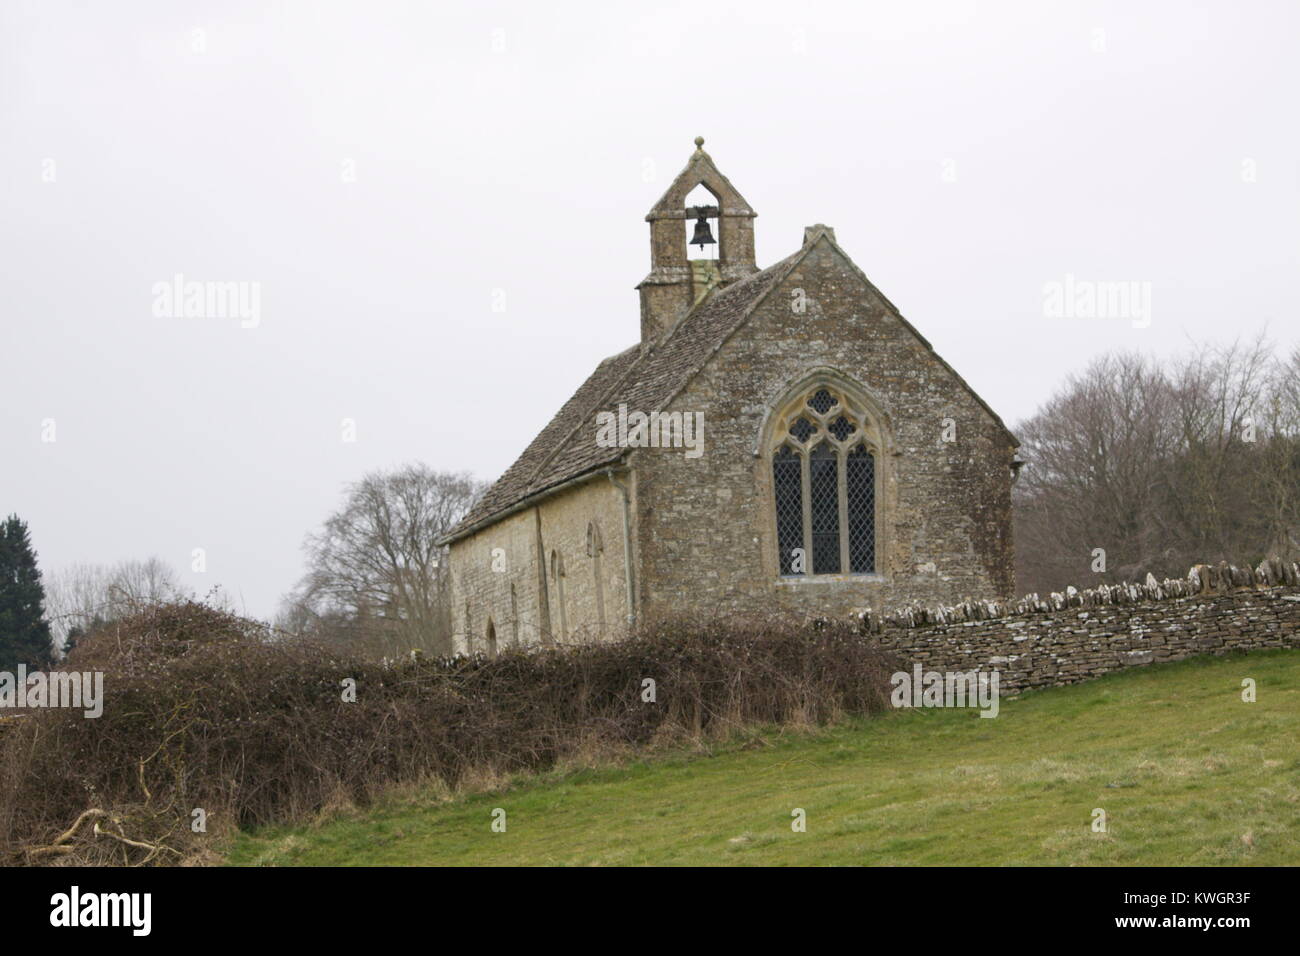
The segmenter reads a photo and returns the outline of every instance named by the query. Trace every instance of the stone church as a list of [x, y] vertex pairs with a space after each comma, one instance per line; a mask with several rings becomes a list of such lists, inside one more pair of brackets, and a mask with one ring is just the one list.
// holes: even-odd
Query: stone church
[[[697, 141], [689, 163], [649, 212], [651, 269], [640, 283], [640, 342], [602, 362], [480, 501], [443, 540], [449, 547], [456, 649], [493, 653], [507, 645], [617, 638], [638, 622], [664, 615], [698, 615], [777, 608], [830, 617], [906, 603], [1010, 597], [1013, 585], [1010, 489], [1018, 466], [1016, 439], [993, 411], [853, 263], [827, 225], [808, 226], [797, 251], [762, 270], [755, 264], [754, 211]], [[711, 254], [717, 257], [689, 259], [690, 245]]]

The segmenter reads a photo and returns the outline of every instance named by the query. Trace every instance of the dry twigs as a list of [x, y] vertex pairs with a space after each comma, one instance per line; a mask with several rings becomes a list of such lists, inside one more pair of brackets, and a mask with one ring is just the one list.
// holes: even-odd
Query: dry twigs
[[453, 789], [465, 781], [546, 770], [567, 757], [627, 752], [668, 741], [702, 741], [758, 725], [826, 722], [842, 715], [879, 712], [888, 704], [888, 677], [898, 666], [848, 625], [811, 626], [786, 620], [664, 622], [646, 628], [633, 640], [540, 650], [509, 650], [495, 658], [405, 658], [390, 665], [345, 658], [321, 648], [283, 641], [269, 643], [258, 625], [193, 603], [158, 607], [115, 625], [112, 633], [83, 639], [74, 665], [106, 672], [105, 713], [93, 721], [65, 711], [46, 710], [0, 737], [0, 839], [29, 862], [65, 861], [152, 864], [177, 861], [206, 849], [205, 837], [190, 826], [197, 813], [226, 834], [235, 828], [304, 820], [341, 800], [363, 805], [392, 784], [433, 780]]

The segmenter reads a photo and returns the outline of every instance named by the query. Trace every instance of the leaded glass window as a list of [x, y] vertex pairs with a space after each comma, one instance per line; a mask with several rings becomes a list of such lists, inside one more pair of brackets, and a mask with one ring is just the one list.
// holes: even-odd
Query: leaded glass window
[[781, 446], [773, 456], [773, 477], [780, 570], [782, 576], [802, 572], [806, 562], [798, 559], [797, 552], [804, 548], [802, 456], [790, 446]]
[[815, 573], [838, 573], [840, 568], [839, 504], [838, 495], [838, 465], [836, 453], [827, 443], [821, 443], [809, 455], [810, 500], [812, 521], [812, 566]]
[[809, 388], [778, 414], [770, 448], [779, 572], [782, 576], [875, 573], [877, 561], [876, 529], [879, 430], [875, 421], [849, 393], [829, 384]]
[[850, 569], [851, 573], [866, 573], [875, 571], [875, 458], [865, 444], [859, 444], [848, 452], [845, 461], [845, 479]]
[[834, 396], [826, 389], [818, 389], [808, 401], [808, 405], [820, 414], [825, 415], [834, 405], [838, 404], [838, 399]]

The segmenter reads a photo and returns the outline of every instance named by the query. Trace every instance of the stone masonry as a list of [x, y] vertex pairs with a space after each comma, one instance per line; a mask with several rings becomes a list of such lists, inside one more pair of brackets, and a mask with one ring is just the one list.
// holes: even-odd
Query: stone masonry
[[[965, 595], [1006, 600], [1014, 587], [1010, 489], [1018, 466], [1015, 438], [1000, 419], [852, 262], [827, 225], [808, 226], [795, 252], [762, 270], [755, 264], [754, 210], [697, 142], [691, 161], [650, 211], [651, 269], [639, 285], [641, 342], [602, 363], [443, 543], [449, 544], [456, 650], [493, 650], [504, 645], [618, 638], [639, 621], [660, 616], [714, 614], [767, 608], [834, 617], [917, 602], [955, 602]], [[685, 454], [682, 447], [609, 446], [598, 438], [601, 417], [628, 412], [704, 419], [701, 453]], [[832, 434], [825, 416], [813, 440], [792, 438], [793, 426], [823, 389], [853, 418], [852, 439]], [[703, 209], [719, 224], [716, 259], [690, 259], [685, 237]], [[803, 470], [796, 506], [788, 490], [779, 511], [774, 459], [793, 448]], [[812, 452], [832, 449], [837, 487], [812, 490]], [[870, 456], [870, 472], [849, 498], [849, 452]], [[688, 195], [701, 186], [715, 198], [712, 206], [686, 206]], [[854, 558], [851, 549], [866, 540], [870, 558]], [[789, 514], [803, 507], [797, 533]]]
[[944, 672], [997, 671], [1003, 695], [1031, 688], [1075, 683], [1131, 666], [1178, 660], [1199, 654], [1300, 646], [1300, 566], [1273, 558], [1254, 569], [1227, 565], [1193, 567], [1186, 580], [1148, 578], [1144, 584], [1125, 584], [1080, 591], [1072, 587], [1043, 601], [1034, 594], [1008, 608], [987, 601], [924, 609], [910, 606], [881, 617], [867, 612], [860, 615], [864, 631], [883, 647], [928, 670]]

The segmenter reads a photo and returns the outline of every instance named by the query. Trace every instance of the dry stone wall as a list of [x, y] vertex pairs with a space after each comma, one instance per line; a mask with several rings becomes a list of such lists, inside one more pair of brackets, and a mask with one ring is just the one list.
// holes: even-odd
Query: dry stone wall
[[1157, 580], [1149, 574], [1144, 584], [1105, 585], [1084, 591], [1072, 587], [1043, 599], [1033, 594], [1007, 607], [993, 602], [969, 602], [936, 608], [906, 607], [878, 617], [867, 611], [859, 615], [864, 630], [882, 646], [928, 671], [998, 671], [1001, 693], [1015, 693], [1028, 688], [1075, 683], [1131, 666], [1177, 660], [1199, 654], [1300, 646], [1300, 565], [1272, 558], [1253, 568], [1222, 564], [1193, 566], [1186, 579]]

